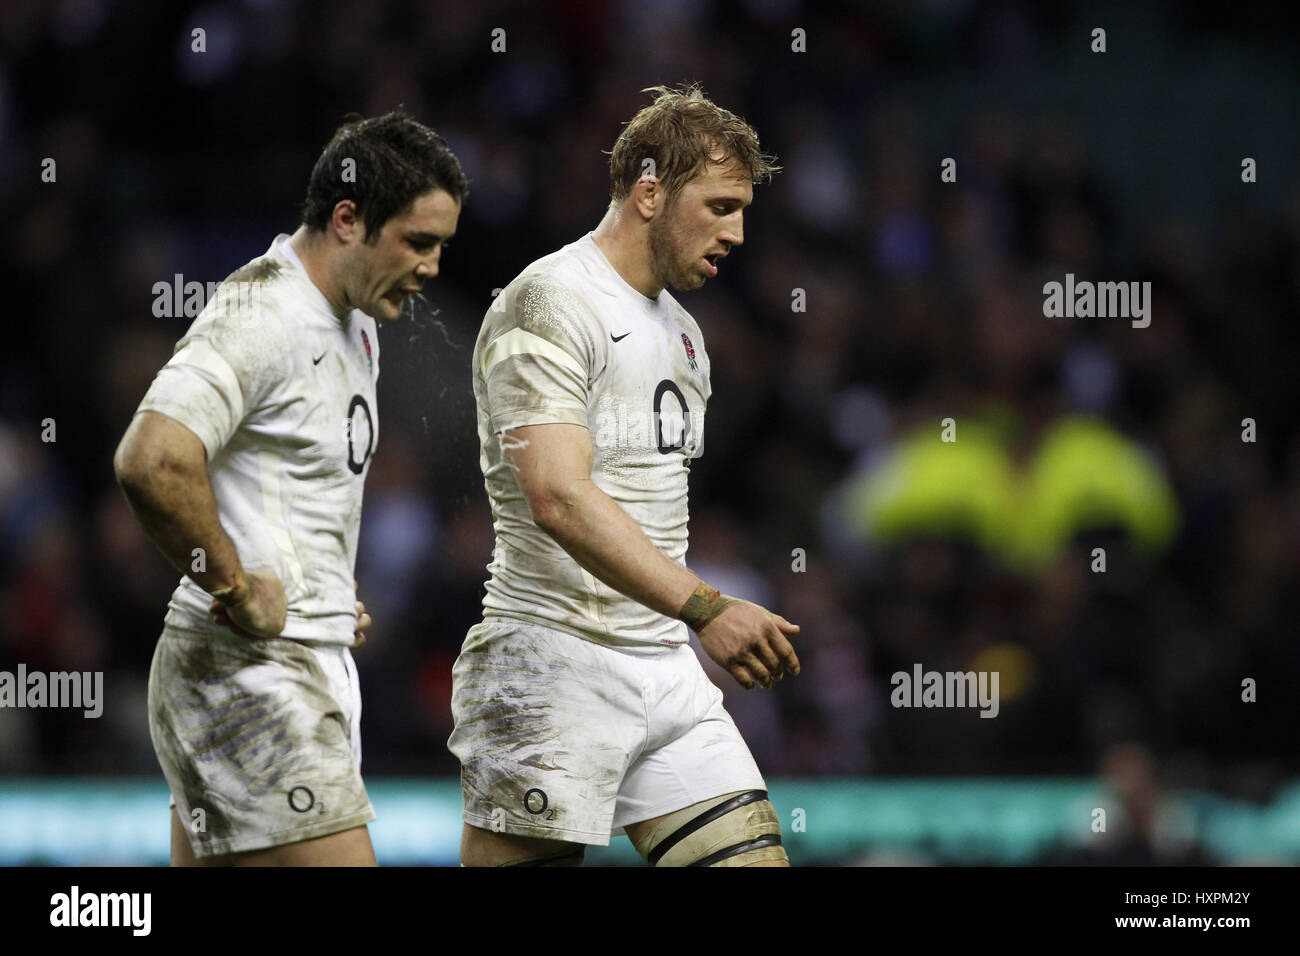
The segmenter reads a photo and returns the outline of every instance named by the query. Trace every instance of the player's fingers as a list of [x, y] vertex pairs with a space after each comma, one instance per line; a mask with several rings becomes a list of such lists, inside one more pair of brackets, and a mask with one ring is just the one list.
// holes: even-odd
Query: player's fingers
[[770, 639], [771, 645], [786, 667], [796, 677], [800, 671], [800, 665], [797, 656], [793, 647], [783, 634], [778, 631]]
[[246, 630], [238, 625], [230, 618], [228, 610], [223, 605], [218, 605], [218, 608], [213, 612], [212, 616], [214, 623], [230, 630], [234, 633], [246, 638], [253, 639], [258, 639], [258, 636]]
[[778, 656], [774, 651], [771, 645], [779, 634], [773, 625], [760, 641], [755, 645], [755, 653], [767, 671], [774, 679], [779, 680], [782, 675], [782, 665]]
[[773, 680], [772, 676], [768, 669], [755, 653], [749, 652], [739, 659], [739, 663], [747, 669], [757, 682], [765, 688], [770, 688]]
[[754, 688], [755, 684], [746, 669], [738, 664], [727, 667], [728, 671], [733, 677], [744, 689], [749, 690]]
[[356, 601], [355, 604], [358, 617], [356, 629], [354, 633], [355, 640], [351, 648], [355, 649], [359, 648], [365, 644], [367, 639], [364, 631], [372, 625], [372, 618], [365, 610], [364, 602]]
[[800, 633], [800, 626], [793, 624], [780, 615], [772, 613], [779, 629], [785, 633], [790, 634]]

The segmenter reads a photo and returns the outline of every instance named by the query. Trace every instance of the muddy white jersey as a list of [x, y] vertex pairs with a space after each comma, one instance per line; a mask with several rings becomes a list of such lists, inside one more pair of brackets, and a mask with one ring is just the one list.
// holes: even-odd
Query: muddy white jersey
[[593, 446], [592, 481], [632, 517], [662, 554], [684, 566], [688, 537], [688, 471], [691, 460], [702, 453], [705, 406], [710, 393], [709, 364], [698, 325], [665, 289], [653, 300], [630, 287], [612, 267], [590, 234], [531, 264], [498, 295], [487, 312], [472, 356], [481, 464], [492, 511], [497, 541], [484, 600], [485, 617], [504, 616], [540, 622], [599, 642], [649, 651], [687, 642], [687, 627], [612, 589], [585, 570], [536, 524], [502, 448], [502, 432], [520, 426], [563, 422], [588, 428]]
[[[207, 469], [221, 522], [246, 570], [272, 570], [282, 581], [289, 601], [284, 638], [351, 645], [356, 624], [354, 573], [364, 482], [378, 437], [377, 403], [378, 351], [375, 319], [357, 310], [336, 310], [311, 280], [283, 233], [265, 254], [228, 276], [176, 346], [172, 358], [158, 373], [138, 409], [166, 414], [196, 433], [207, 453]], [[182, 628], [211, 629], [210, 596], [185, 576], [171, 597], [166, 622]]]

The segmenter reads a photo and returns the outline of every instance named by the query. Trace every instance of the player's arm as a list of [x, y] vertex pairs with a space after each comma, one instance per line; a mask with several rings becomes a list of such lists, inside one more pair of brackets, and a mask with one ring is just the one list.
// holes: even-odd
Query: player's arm
[[[277, 636], [286, 624], [287, 600], [277, 576], [268, 572], [247, 572], [242, 566], [233, 543], [220, 524], [215, 498], [208, 479], [206, 449], [194, 432], [169, 416], [144, 410], [135, 416], [115, 452], [114, 467], [117, 479], [142, 528], [174, 566], [215, 597], [213, 609], [219, 623], [230, 624], [254, 636]], [[195, 548], [203, 549], [205, 571], [193, 570]]]
[[519, 427], [505, 431], [501, 436], [503, 451], [530, 506], [534, 522], [590, 573], [614, 589], [668, 617], [683, 619], [696, 630], [707, 653], [748, 689], [756, 681], [767, 687], [788, 668], [797, 675], [799, 662], [786, 636], [798, 632], [797, 626], [755, 604], [720, 595], [691, 572], [665, 556], [626, 512], [591, 480], [593, 453], [588, 428], [572, 424], [555, 423]]

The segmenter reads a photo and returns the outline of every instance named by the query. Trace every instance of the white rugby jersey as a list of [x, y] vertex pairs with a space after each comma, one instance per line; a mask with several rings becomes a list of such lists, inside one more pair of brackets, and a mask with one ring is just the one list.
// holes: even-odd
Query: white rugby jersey
[[[376, 446], [378, 431], [377, 404], [378, 350], [375, 319], [356, 309], [339, 314], [307, 275], [285, 234], [280, 234], [266, 253], [229, 276], [180, 340], [170, 361], [159, 371], [139, 408], [170, 416], [196, 433], [207, 451], [207, 470], [222, 524], [247, 570], [271, 570], [281, 579], [289, 602], [284, 638], [351, 645], [356, 625], [354, 571], [365, 477]], [[169, 603], [167, 623], [202, 630], [215, 627], [207, 611], [213, 599], [187, 576], [182, 578]]]
[[570, 423], [587, 427], [593, 442], [592, 481], [634, 519], [660, 551], [683, 566], [687, 547], [689, 463], [701, 454], [710, 367], [698, 325], [665, 289], [653, 300], [634, 290], [612, 267], [590, 234], [531, 264], [499, 294], [487, 312], [472, 358], [482, 464], [497, 540], [484, 602], [485, 615], [533, 620], [599, 642], [644, 650], [688, 641], [686, 624], [658, 613], [611, 588], [586, 571], [537, 525], [500, 445], [503, 429], [547, 423]]

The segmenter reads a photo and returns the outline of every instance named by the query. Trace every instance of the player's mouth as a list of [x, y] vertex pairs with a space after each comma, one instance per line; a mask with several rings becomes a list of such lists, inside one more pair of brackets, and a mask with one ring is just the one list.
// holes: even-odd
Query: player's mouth
[[726, 253], [715, 253], [703, 257], [706, 274], [710, 277], [715, 277], [718, 273], [718, 262], [728, 254]]

